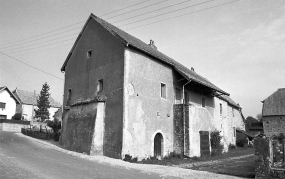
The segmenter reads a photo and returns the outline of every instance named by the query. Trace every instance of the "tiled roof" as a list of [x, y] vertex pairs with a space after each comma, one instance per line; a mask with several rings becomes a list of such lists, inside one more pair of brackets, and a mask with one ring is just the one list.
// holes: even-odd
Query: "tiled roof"
[[223, 95], [219, 96], [219, 97], [226, 101], [232, 106], [236, 107], [237, 108], [242, 108], [232, 100], [229, 96], [225, 95]]
[[[36, 94], [36, 99], [34, 93], [32, 92], [22, 90], [18, 89], [17, 89], [13, 91], [13, 94], [22, 102], [20, 103], [32, 105], [34, 104], [35, 106], [37, 103], [37, 99], [39, 96], [39, 94]], [[49, 97], [49, 100], [51, 107], [59, 107], [57, 108], [61, 107], [61, 104], [55, 100], [51, 97]]]
[[7, 88], [9, 87], [3, 86], [5, 87], [0, 87], [0, 92], [3, 90], [7, 90], [11, 97], [15, 99], [14, 100], [17, 102], [15, 103], [20, 103], [19, 99]]
[[59, 119], [61, 119], [62, 115], [62, 107], [60, 108], [54, 113], [53, 117]]
[[262, 116], [282, 115], [285, 115], [285, 88], [280, 88], [282, 89], [279, 89], [271, 95], [264, 100], [263, 103]]
[[[161, 61], [170, 65], [187, 79], [203, 85], [208, 87], [214, 90], [224, 94], [229, 95], [229, 94], [216, 86], [210, 82], [210, 81], [184, 66], [173, 59], [160, 52], [156, 49], [152, 47], [133, 36], [120, 29], [92, 14], [91, 14], [86, 23], [83, 29], [84, 29], [90, 19], [91, 18], [92, 18], [100, 24], [114, 36], [120, 38], [121, 41], [127, 46], [131, 46], [139, 50], [160, 60]], [[79, 35], [66, 60], [63, 65], [60, 71], [64, 71], [66, 65], [73, 50], [74, 49], [77, 42], [80, 37], [80, 35]], [[81, 34], [84, 31], [82, 30]]]

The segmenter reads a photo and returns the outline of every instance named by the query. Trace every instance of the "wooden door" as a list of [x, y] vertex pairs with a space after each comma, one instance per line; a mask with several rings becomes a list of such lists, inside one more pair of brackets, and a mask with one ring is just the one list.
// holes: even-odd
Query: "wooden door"
[[154, 157], [161, 159], [162, 155], [163, 147], [162, 148], [163, 142], [163, 138], [161, 133], [157, 133], [155, 136], [154, 141]]

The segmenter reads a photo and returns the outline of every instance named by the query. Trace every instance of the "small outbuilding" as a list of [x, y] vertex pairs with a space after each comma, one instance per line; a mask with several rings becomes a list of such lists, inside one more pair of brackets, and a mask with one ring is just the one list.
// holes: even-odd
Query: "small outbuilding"
[[281, 134], [279, 133], [285, 133], [285, 88], [281, 88], [279, 89], [264, 100], [262, 101], [263, 105], [262, 112], [262, 118], [263, 124], [264, 134], [269, 136]]

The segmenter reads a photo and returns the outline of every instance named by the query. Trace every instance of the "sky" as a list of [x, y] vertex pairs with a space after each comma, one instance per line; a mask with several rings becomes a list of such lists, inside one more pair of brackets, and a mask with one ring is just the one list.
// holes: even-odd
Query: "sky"
[[209, 80], [218, 87], [229, 93], [231, 98], [241, 106], [245, 117], [250, 116], [256, 117], [256, 115], [262, 112], [262, 105], [261, 101], [265, 99], [279, 88], [285, 88], [285, 0], [260, 0], [256, 1], [240, 0], [205, 0], [201, 1], [195, 0], [112, 0], [86, 0], [82, 1], [76, 0], [24, 0], [0, 1], [0, 86], [7, 86], [11, 91], [16, 88], [39, 93], [45, 81], [50, 85], [50, 92], [52, 97], [61, 103], [63, 98], [64, 74], [60, 70], [75, 40], [84, 24], [91, 13], [107, 21], [147, 43], [152, 39], [160, 51], [189, 68], [193, 67], [196, 72]]

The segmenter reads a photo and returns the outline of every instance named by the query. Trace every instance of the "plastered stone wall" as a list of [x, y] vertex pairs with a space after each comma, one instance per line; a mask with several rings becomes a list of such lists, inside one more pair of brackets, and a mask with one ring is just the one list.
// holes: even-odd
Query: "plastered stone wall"
[[279, 135], [281, 133], [285, 134], [285, 116], [264, 116], [266, 117], [262, 117], [263, 120], [263, 124], [264, 134], [268, 136]]
[[[161, 133], [163, 137], [163, 157], [173, 151], [173, 107], [174, 95], [172, 68], [163, 64], [152, 58], [140, 52], [128, 48], [125, 50], [124, 73], [124, 106], [123, 139], [123, 143], [122, 156], [129, 155], [136, 157], [140, 160], [154, 155], [154, 138], [157, 133]], [[166, 99], [161, 98], [161, 83], [166, 84]]]
[[[124, 58], [124, 46], [120, 40], [111, 34], [93, 19], [91, 18], [88, 22], [74, 48], [65, 67], [64, 101], [63, 102], [64, 106], [82, 101], [86, 101], [94, 99], [97, 96], [106, 96], [104, 123], [103, 152], [103, 155], [114, 158], [121, 158], [123, 134], [123, 92]], [[89, 125], [93, 126], [93, 131], [95, 123], [95, 112], [87, 106], [81, 111], [72, 111], [73, 106], [69, 112], [63, 112], [62, 144], [63, 143], [74, 150], [80, 149], [82, 151], [90, 151], [92, 140], [99, 141], [99, 139], [95, 139]], [[103, 91], [97, 91], [97, 85], [99, 84], [99, 80], [103, 80]], [[91, 57], [87, 57], [87, 52], [92, 50], [92, 53]], [[70, 140], [73, 135], [77, 135], [76, 140]], [[87, 118], [83, 115], [90, 115]], [[69, 88], [71, 92], [69, 96]], [[96, 153], [100, 151], [96, 149]], [[82, 130], [78, 127], [81, 126]], [[81, 117], [77, 116], [82, 115]]]
[[189, 157], [193, 157], [195, 156], [199, 157], [201, 156], [200, 143], [200, 131], [208, 131], [210, 132], [215, 130], [215, 122], [213, 118], [210, 114], [206, 108], [204, 108], [197, 106], [193, 105], [189, 105], [189, 152]]
[[17, 132], [21, 132], [21, 128], [27, 127], [27, 125], [16, 124], [4, 123], [2, 125], [2, 130], [4, 131]]

